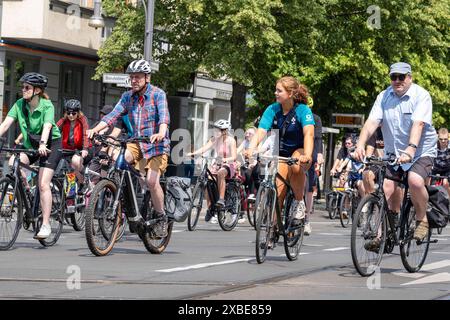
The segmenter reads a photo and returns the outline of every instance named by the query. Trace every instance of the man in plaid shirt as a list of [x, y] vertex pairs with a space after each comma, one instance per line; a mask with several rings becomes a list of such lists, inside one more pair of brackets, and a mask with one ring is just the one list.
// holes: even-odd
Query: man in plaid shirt
[[113, 125], [121, 117], [127, 115], [133, 130], [132, 136], [135, 137], [143, 136], [150, 137], [150, 143], [138, 142], [140, 143], [128, 143], [125, 155], [126, 160], [130, 163], [137, 163], [144, 159], [147, 176], [146, 180], [152, 199], [153, 206], [157, 216], [161, 218], [159, 223], [154, 230], [157, 235], [162, 238], [167, 236], [167, 217], [164, 210], [164, 193], [159, 182], [161, 176], [167, 168], [170, 149], [170, 143], [168, 127], [170, 123], [170, 119], [166, 95], [163, 90], [150, 84], [150, 64], [145, 60], [135, 60], [128, 67], [126, 73], [130, 74], [130, 78], [132, 89], [124, 93], [115, 107], [109, 114], [104, 116], [98, 125], [89, 132], [89, 137], [92, 138], [94, 134], [109, 126]]

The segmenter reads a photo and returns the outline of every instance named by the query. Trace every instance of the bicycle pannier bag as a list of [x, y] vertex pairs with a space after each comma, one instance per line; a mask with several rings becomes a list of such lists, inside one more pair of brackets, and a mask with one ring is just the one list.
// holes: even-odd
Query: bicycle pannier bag
[[426, 186], [429, 196], [429, 201], [427, 207], [427, 216], [430, 228], [442, 228], [446, 226], [449, 220], [450, 213], [449, 202], [449, 197], [445, 187], [441, 186]]
[[175, 177], [168, 177], [166, 187], [168, 192], [172, 193], [170, 194], [166, 193], [166, 200], [169, 200], [172, 195], [175, 199], [174, 203], [166, 202], [166, 211], [169, 216], [173, 217], [176, 222], [181, 222], [185, 221], [191, 209], [192, 193], [190, 186], [190, 178], [185, 178], [179, 177], [173, 176]]

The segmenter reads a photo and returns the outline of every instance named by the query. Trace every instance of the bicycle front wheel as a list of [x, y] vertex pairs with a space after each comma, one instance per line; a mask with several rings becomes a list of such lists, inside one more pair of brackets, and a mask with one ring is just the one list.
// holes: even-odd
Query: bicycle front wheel
[[17, 239], [20, 228], [22, 224], [23, 216], [23, 210], [22, 199], [17, 187], [16, 181], [8, 177], [0, 179], [0, 250], [7, 250], [11, 248]]
[[219, 210], [218, 215], [218, 221], [221, 228], [225, 231], [230, 231], [234, 229], [238, 222], [240, 212], [241, 204], [240, 191], [239, 186], [233, 183], [228, 183], [226, 187], [225, 198], [226, 199], [225, 203], [225, 207]]
[[353, 199], [349, 193], [345, 192], [341, 198], [339, 206], [340, 210], [339, 211], [339, 216], [341, 225], [343, 228], [347, 228], [351, 219], [352, 205]]
[[338, 205], [338, 195], [337, 193], [333, 191], [327, 195], [327, 209], [329, 216], [329, 217], [331, 220], [335, 219]]
[[203, 183], [198, 182], [194, 188], [193, 196], [192, 201], [192, 205], [190, 211], [188, 215], [187, 224], [189, 232], [190, 231], [194, 231], [196, 228], [200, 215], [202, 208], [204, 193], [204, 188], [202, 184]]
[[379, 200], [375, 195], [367, 195], [360, 202], [355, 214], [351, 235], [351, 251], [353, 264], [358, 272], [361, 276], [370, 276], [375, 272], [381, 261], [386, 241], [386, 214], [385, 209], [381, 207]]
[[103, 179], [98, 182], [91, 193], [88, 207], [86, 208], [85, 221], [85, 228], [86, 240], [89, 248], [92, 253], [97, 256], [103, 256], [108, 254], [112, 249], [116, 241], [119, 231], [122, 219], [122, 208], [120, 201], [115, 207], [114, 204], [118, 189], [115, 183], [107, 179]]
[[427, 235], [423, 241], [418, 241], [413, 238], [416, 227], [416, 211], [410, 199], [406, 205], [404, 215], [408, 218], [403, 222], [402, 227], [404, 233], [404, 237], [401, 241], [400, 248], [401, 259], [404, 266], [408, 272], [413, 273], [419, 271], [426, 259], [429, 247], [429, 243], [431, 235], [430, 228]]
[[[62, 232], [65, 215], [65, 194], [63, 186], [61, 182], [57, 179], [53, 179], [50, 184], [52, 196], [52, 207], [50, 216], [51, 236], [45, 239], [39, 239], [39, 241], [42, 245], [47, 247], [52, 246], [57, 242]], [[37, 226], [36, 231], [39, 231], [42, 224], [42, 212], [40, 209], [40, 215], [37, 222]]]
[[255, 216], [255, 200], [248, 200], [247, 198], [247, 215], [249, 223], [254, 229], [256, 229]]
[[267, 187], [262, 187], [259, 192], [259, 201], [257, 201], [255, 210], [255, 214], [257, 218], [256, 227], [256, 246], [255, 244], [256, 259], [259, 265], [265, 261], [265, 260], [271, 235], [273, 232], [273, 224], [272, 217], [275, 203], [274, 192], [273, 190]]

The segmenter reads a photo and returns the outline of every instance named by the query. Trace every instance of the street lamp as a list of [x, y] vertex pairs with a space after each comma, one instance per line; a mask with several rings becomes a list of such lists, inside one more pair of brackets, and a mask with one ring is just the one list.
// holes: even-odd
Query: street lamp
[[103, 28], [105, 25], [103, 17], [102, 19], [101, 10], [101, 0], [94, 0], [94, 13], [92, 17], [90, 19], [88, 25], [96, 29], [99, 28]]
[[145, 13], [146, 19], [145, 29], [144, 50], [144, 59], [150, 62], [152, 62], [152, 50], [153, 32], [154, 10], [154, 1], [152, 0], [147, 0], [147, 8], [146, 8], [144, 0], [141, 0], [144, 6]]

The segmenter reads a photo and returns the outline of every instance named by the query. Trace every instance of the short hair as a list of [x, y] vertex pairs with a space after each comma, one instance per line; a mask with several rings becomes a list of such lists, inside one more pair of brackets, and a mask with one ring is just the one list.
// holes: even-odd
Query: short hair
[[438, 134], [440, 135], [444, 135], [448, 136], [448, 132], [449, 133], [447, 128], [441, 128], [438, 130]]

